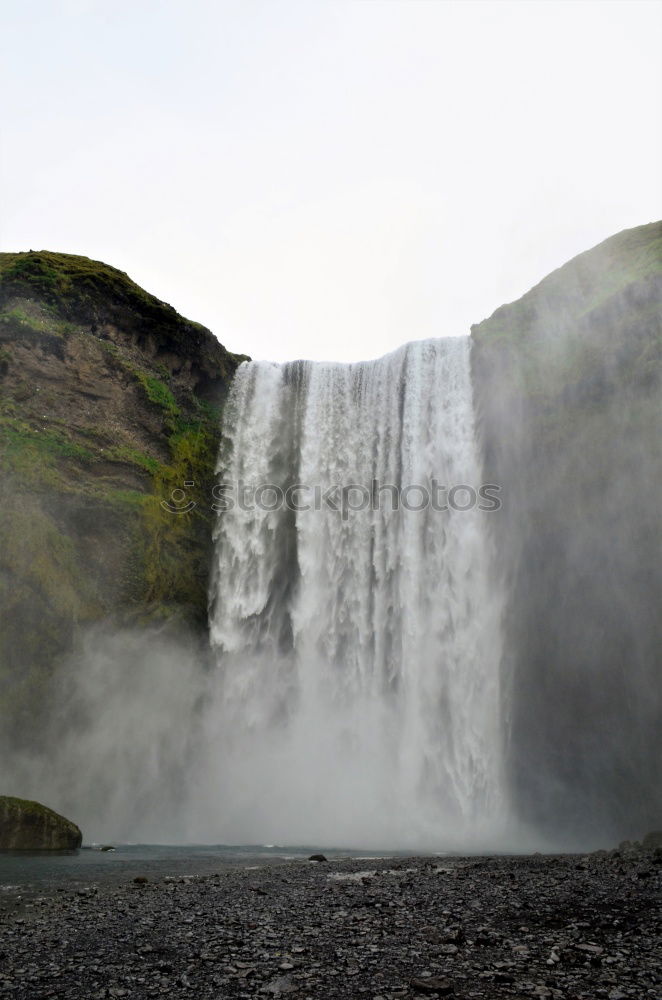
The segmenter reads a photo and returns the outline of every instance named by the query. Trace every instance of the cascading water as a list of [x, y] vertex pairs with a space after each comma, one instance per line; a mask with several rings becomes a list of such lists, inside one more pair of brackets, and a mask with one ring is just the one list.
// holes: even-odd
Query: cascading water
[[[499, 599], [490, 580], [489, 512], [472, 506], [470, 490], [455, 490], [455, 508], [447, 509], [448, 487], [480, 484], [467, 338], [412, 343], [381, 360], [361, 364], [247, 363], [237, 371], [225, 413], [220, 469], [224, 485], [216, 531], [216, 561], [211, 604], [211, 633], [218, 660], [217, 695], [207, 721], [206, 742], [215, 744], [217, 801], [225, 818], [218, 836], [227, 842], [268, 841], [366, 846], [462, 848], [494, 844], [505, 809], [502, 772]], [[436, 503], [425, 504], [424, 488]]]

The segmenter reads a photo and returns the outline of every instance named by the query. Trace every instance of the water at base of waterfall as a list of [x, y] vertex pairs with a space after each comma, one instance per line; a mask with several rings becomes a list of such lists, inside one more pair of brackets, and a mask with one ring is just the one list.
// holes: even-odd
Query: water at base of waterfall
[[312, 853], [323, 849], [330, 862], [341, 857], [369, 857], [366, 852], [336, 849], [311, 845], [188, 845], [130, 844], [116, 843], [108, 850], [109, 845], [88, 845], [76, 851], [0, 851], [0, 906], [18, 896], [22, 899], [55, 888], [73, 889], [91, 885], [125, 883], [137, 876], [148, 877], [150, 881], [210, 875], [228, 867], [257, 868], [293, 861], [306, 861]]

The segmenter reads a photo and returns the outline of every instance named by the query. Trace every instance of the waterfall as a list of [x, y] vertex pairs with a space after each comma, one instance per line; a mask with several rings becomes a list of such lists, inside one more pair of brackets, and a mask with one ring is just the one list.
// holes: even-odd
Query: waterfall
[[212, 643], [217, 655], [214, 708], [207, 716], [207, 742], [214, 746], [218, 803], [224, 819], [218, 837], [228, 842], [318, 843], [330, 845], [451, 849], [493, 844], [506, 807], [502, 774], [503, 710], [500, 676], [500, 601], [490, 575], [490, 514], [477, 493], [481, 482], [471, 388], [468, 337], [414, 342], [381, 359], [359, 364], [251, 362], [238, 369], [225, 410], [210, 617]]

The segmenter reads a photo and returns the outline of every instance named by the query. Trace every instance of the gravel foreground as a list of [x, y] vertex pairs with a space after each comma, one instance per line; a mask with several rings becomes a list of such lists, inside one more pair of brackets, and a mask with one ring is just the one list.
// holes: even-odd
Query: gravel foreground
[[34, 999], [56, 997], [90, 1000], [120, 997], [261, 998], [284, 996], [315, 1000], [365, 997], [369, 1000], [414, 1000], [421, 997], [498, 998], [558, 997], [574, 1000], [662, 997], [661, 905], [662, 851], [626, 854], [616, 851], [587, 856], [448, 859], [428, 858], [296, 862], [251, 869], [226, 869], [210, 875], [177, 876], [68, 890], [21, 902], [0, 916], [0, 995]]

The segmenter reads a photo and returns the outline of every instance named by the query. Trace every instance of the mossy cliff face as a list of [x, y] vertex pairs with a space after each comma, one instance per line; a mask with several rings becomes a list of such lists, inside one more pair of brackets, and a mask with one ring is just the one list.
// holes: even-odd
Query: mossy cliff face
[[0, 796], [0, 850], [74, 850], [80, 847], [82, 842], [81, 830], [71, 821], [37, 802], [8, 796]]
[[500, 584], [507, 594], [505, 688], [512, 725], [506, 735], [510, 774], [519, 810], [533, 822], [554, 833], [566, 830], [636, 837], [662, 819], [662, 683], [662, 603], [660, 489], [662, 471], [662, 224], [657, 223], [620, 233], [553, 273], [524, 297], [473, 328], [472, 366], [487, 481], [502, 485], [503, 510], [492, 519], [499, 559]]
[[[179, 316], [173, 309], [142, 290], [120, 271], [83, 257], [45, 252], [0, 255], [0, 683], [0, 714], [16, 735], [30, 738], [48, 679], [88, 623], [110, 619], [126, 625], [177, 621], [192, 630], [205, 628], [212, 514], [210, 501], [223, 401], [230, 379], [241, 358], [226, 351], [208, 330]], [[179, 488], [173, 508], [180, 510], [193, 500], [193, 510], [173, 514], [161, 505]]]

